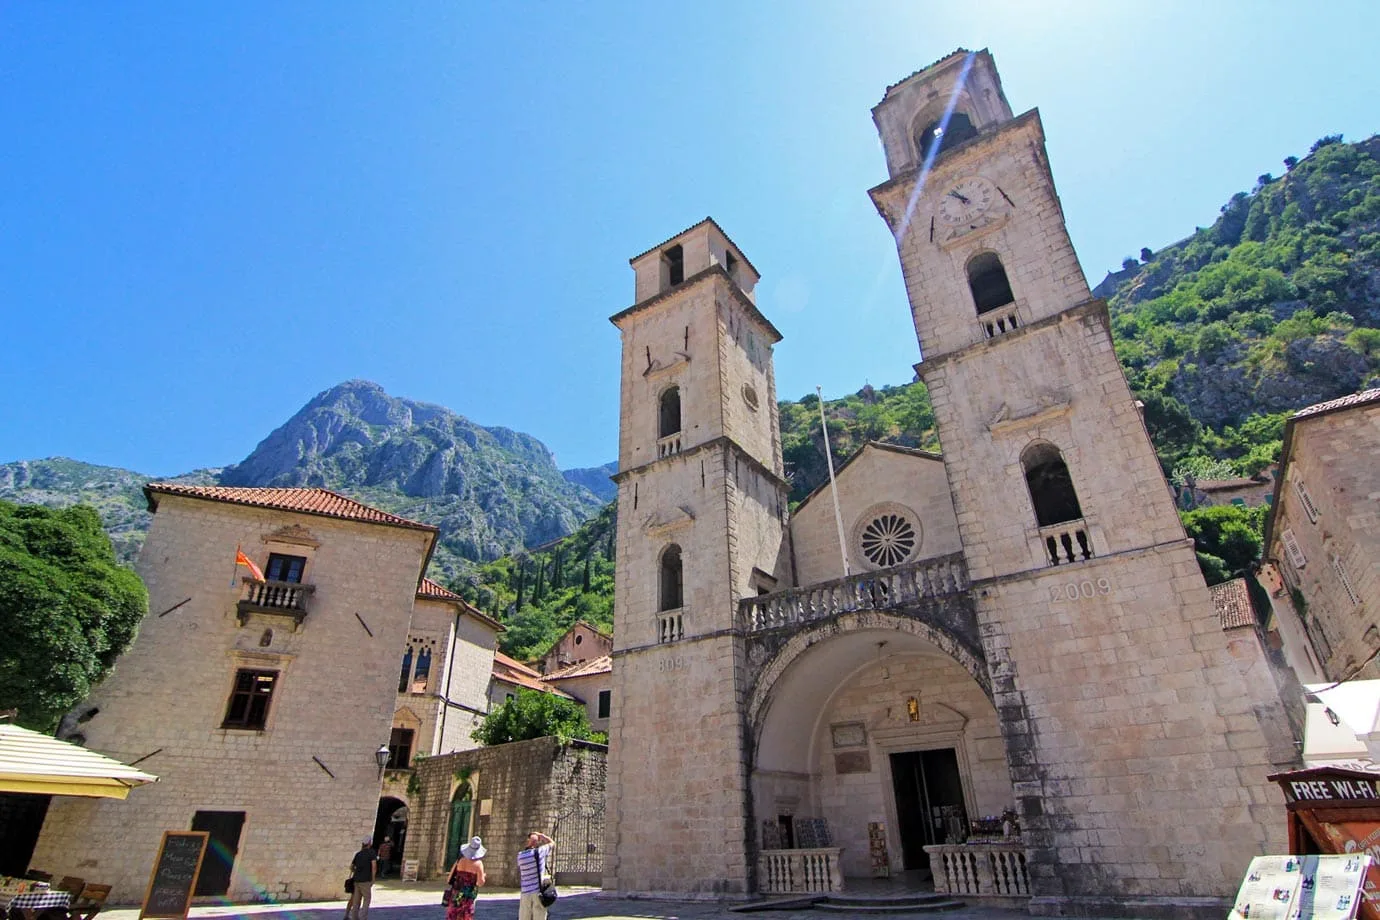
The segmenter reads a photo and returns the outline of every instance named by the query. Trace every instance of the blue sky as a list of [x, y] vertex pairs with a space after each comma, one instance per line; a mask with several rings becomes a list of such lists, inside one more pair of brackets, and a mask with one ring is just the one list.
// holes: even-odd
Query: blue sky
[[634, 283], [627, 259], [710, 214], [763, 272], [758, 304], [786, 336], [775, 355], [781, 397], [908, 382], [918, 356], [892, 240], [865, 193], [886, 176], [870, 110], [887, 86], [960, 46], [991, 49], [1016, 112], [1039, 106], [1072, 239], [1092, 284], [1142, 246], [1157, 248], [1211, 222], [1228, 197], [1330, 132], [1357, 139], [1380, 130], [1379, 4], [1031, 2], [489, 3], [130, 3], [0, 3], [0, 376], [0, 461], [60, 455], [162, 475], [237, 461], [314, 394], [348, 377], [372, 378], [396, 395], [443, 404], [480, 423], [523, 429], [549, 444], [563, 467], [596, 465], [616, 457], [618, 337], [607, 317], [630, 304]]

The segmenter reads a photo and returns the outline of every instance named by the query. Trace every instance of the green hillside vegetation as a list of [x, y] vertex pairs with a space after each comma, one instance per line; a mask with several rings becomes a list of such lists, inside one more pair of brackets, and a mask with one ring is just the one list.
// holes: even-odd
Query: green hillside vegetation
[[581, 619], [605, 632], [611, 632], [613, 620], [614, 559], [617, 504], [612, 502], [568, 536], [538, 549], [508, 556], [479, 566], [472, 574], [450, 585], [471, 603], [501, 620], [507, 628], [500, 636], [500, 649], [518, 660], [531, 660], [545, 653], [565, 631]]
[[1145, 403], [1147, 424], [1167, 472], [1253, 475], [1277, 459], [1284, 419], [1296, 409], [1375, 385], [1380, 367], [1380, 217], [1380, 137], [1348, 145], [1338, 136], [1320, 139], [1306, 160], [1287, 159], [1285, 177], [1260, 176], [1252, 192], [1234, 194], [1212, 226], [1160, 251], [1122, 279], [1109, 299], [1117, 352], [1137, 396]]

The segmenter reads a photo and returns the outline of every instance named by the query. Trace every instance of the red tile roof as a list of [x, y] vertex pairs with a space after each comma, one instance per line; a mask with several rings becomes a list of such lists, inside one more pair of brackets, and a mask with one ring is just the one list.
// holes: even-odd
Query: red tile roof
[[168, 483], [149, 483], [143, 488], [151, 511], [157, 511], [157, 495], [166, 494], [315, 515], [340, 519], [402, 527], [435, 533], [439, 530], [434, 526], [414, 521], [368, 506], [338, 493], [320, 488], [272, 488], [197, 486]]
[[455, 601], [463, 601], [463, 598], [430, 579], [424, 577], [417, 591], [417, 596], [427, 598]]
[[1256, 622], [1244, 577], [1208, 587], [1219, 616], [1222, 630], [1255, 625]]
[[494, 679], [520, 687], [548, 693], [568, 699], [575, 699], [571, 695], [543, 681], [540, 673], [500, 652], [495, 652], [493, 671]]
[[1300, 419], [1366, 404], [1380, 402], [1380, 388], [1373, 388], [1368, 390], [1313, 405], [1300, 410], [1293, 415], [1293, 419]]
[[612, 667], [611, 656], [606, 655], [580, 662], [546, 674], [545, 679], [549, 681], [611, 673]]

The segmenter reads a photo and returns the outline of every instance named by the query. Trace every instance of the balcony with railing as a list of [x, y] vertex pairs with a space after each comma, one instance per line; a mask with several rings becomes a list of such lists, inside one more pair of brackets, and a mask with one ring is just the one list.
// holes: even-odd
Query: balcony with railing
[[255, 579], [247, 576], [242, 578], [243, 591], [237, 606], [237, 615], [240, 625], [244, 625], [250, 614], [288, 617], [293, 619], [295, 630], [307, 616], [310, 599], [316, 589], [310, 584]]
[[682, 449], [682, 435], [680, 431], [675, 433], [662, 437], [657, 440], [658, 459], [664, 458], [670, 456], [680, 453]]
[[795, 589], [742, 599], [739, 604], [739, 623], [748, 633], [797, 625], [855, 611], [891, 609], [966, 592], [970, 585], [962, 555], [957, 553], [869, 572]]
[[1006, 304], [983, 313], [978, 316], [978, 323], [985, 339], [992, 339], [1013, 331], [1023, 325], [1016, 301]]
[[1081, 518], [1039, 528], [1036, 537], [1046, 565], [1053, 566], [1065, 565], [1090, 559], [1094, 556], [1092, 538], [1088, 522]]

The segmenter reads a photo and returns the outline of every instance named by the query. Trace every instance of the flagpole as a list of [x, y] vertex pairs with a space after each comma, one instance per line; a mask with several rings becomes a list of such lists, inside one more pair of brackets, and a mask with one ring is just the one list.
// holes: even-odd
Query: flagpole
[[229, 586], [233, 589], [236, 585], [236, 577], [238, 573], [239, 561], [238, 563], [239, 557], [242, 551], [241, 544], [237, 543], [236, 552], [236, 557], [235, 562], [232, 568], [232, 575]]
[[848, 577], [851, 573], [844, 540], [844, 533], [834, 468], [828, 434], [821, 388], [818, 384], [816, 388], [820, 411], [822, 431], [829, 473], [834, 512], [844, 577]]

